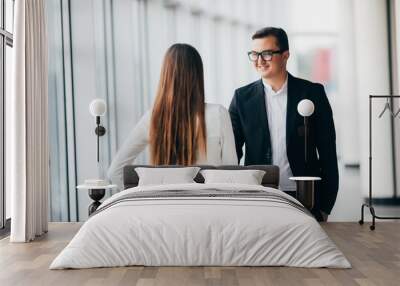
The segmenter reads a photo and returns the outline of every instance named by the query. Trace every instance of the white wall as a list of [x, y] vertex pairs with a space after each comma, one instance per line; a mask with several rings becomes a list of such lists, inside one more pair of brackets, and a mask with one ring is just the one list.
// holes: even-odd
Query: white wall
[[[399, 95], [400, 95], [400, 1], [396, 0], [392, 1], [393, 5], [392, 21], [393, 25], [392, 29], [393, 29], [392, 33], [394, 49], [393, 58], [393, 62], [394, 84], [394, 88], [393, 93]], [[395, 166], [396, 172], [395, 174], [397, 179], [396, 182], [397, 197], [400, 197], [400, 122], [399, 117], [394, 121], [395, 149]], [[395, 100], [395, 112], [400, 108], [400, 99]]]
[[338, 142], [341, 147], [341, 158], [343, 163], [354, 165], [360, 163], [360, 152], [359, 145], [360, 143], [359, 136], [353, 136], [359, 132], [359, 108], [357, 92], [356, 64], [356, 56], [354, 36], [354, 5], [353, 1], [343, 0], [339, 0], [338, 3], [340, 13], [337, 14], [338, 32], [338, 51], [339, 55], [338, 70], [338, 78], [339, 88], [338, 99], [336, 102], [336, 106]]
[[[354, 20], [355, 28], [354, 32], [355, 42], [356, 77], [359, 112], [359, 125], [361, 176], [362, 190], [365, 196], [368, 194], [368, 157], [369, 151], [368, 126], [368, 112], [369, 108], [368, 101], [369, 94], [389, 94], [389, 76], [388, 53], [387, 27], [386, 8], [386, 1], [370, 1], [356, 0], [354, 4]], [[377, 118], [386, 101], [378, 100], [373, 105], [372, 111], [373, 147], [372, 145], [373, 163], [373, 167], [372, 171], [373, 175], [373, 188], [375, 197], [391, 197], [393, 194], [393, 175], [391, 135], [391, 127], [390, 122], [391, 118], [388, 113], [380, 119]]]

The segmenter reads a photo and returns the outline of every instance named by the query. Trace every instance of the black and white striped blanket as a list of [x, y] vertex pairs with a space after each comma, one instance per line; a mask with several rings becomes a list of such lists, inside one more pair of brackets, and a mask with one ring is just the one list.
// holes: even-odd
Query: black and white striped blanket
[[168, 190], [146, 191], [131, 192], [121, 196], [100, 206], [98, 210], [94, 212], [91, 216], [93, 216], [110, 208], [119, 204], [130, 201], [168, 200], [203, 200], [248, 200], [267, 201], [290, 206], [306, 214], [311, 215], [309, 211], [301, 204], [287, 195], [281, 194], [275, 192], [256, 190], [237, 190], [231, 191], [213, 188], [206, 188], [199, 190]]

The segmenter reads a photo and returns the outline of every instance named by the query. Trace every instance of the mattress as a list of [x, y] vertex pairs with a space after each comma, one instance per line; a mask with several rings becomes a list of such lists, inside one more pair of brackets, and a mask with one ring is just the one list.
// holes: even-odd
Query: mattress
[[193, 184], [143, 186], [127, 189], [105, 200], [99, 208], [82, 226], [75, 236], [50, 265], [50, 269], [110, 267], [138, 265], [151, 266], [277, 266], [351, 268], [350, 263], [327, 235], [310, 213], [295, 199], [276, 189], [254, 185], [226, 184]]

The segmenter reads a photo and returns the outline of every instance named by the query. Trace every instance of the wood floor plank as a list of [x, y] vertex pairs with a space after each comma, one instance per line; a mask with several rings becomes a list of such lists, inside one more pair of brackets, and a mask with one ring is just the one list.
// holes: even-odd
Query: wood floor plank
[[31, 243], [9, 243], [7, 239], [0, 240], [0, 286], [37, 285], [54, 285], [58, 286], [91, 285], [179, 286], [183, 285], [204, 286], [218, 286], [222, 285], [237, 286], [295, 285], [317, 286], [322, 285], [371, 286], [398, 286], [398, 276], [400, 272], [400, 222], [380, 222], [375, 231], [370, 231], [367, 225], [360, 226], [356, 223], [325, 223], [321, 225], [329, 236], [343, 252], [352, 264], [353, 269], [316, 269], [281, 267], [145, 267], [141, 266], [72, 270], [62, 270], [52, 271], [48, 269], [51, 262], [66, 245], [82, 225], [78, 223], [51, 223], [49, 233]]

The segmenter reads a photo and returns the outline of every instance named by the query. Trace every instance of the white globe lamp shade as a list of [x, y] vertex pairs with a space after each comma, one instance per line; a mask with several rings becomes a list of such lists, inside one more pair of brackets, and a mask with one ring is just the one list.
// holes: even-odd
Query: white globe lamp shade
[[298, 113], [304, 117], [306, 117], [311, 116], [314, 112], [314, 105], [312, 101], [307, 99], [305, 99], [300, 101], [297, 107]]
[[102, 99], [96, 99], [92, 100], [89, 106], [90, 113], [95, 117], [99, 116], [103, 116], [106, 112], [106, 102]]

